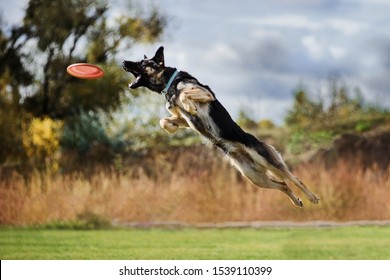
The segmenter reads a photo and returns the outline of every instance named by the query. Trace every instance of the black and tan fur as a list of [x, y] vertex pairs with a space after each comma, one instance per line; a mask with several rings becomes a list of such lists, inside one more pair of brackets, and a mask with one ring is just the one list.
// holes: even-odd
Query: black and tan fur
[[[166, 100], [166, 106], [171, 115], [160, 120], [160, 126], [171, 134], [181, 128], [189, 127], [197, 132], [216, 146], [227, 156], [232, 164], [247, 178], [255, 185], [259, 187], [279, 190], [286, 194], [296, 206], [302, 207], [303, 203], [292, 191], [286, 182], [293, 182], [306, 196], [313, 203], [318, 203], [319, 199], [296, 177], [290, 172], [280, 155], [273, 147], [261, 141], [252, 135], [242, 130], [233, 120], [227, 111], [217, 99], [211, 89], [206, 85], [201, 84], [198, 80], [186, 72], [180, 71], [174, 79], [165, 96]], [[143, 86], [158, 93], [162, 92], [167, 85], [170, 78], [177, 68], [165, 67], [163, 47], [160, 47], [153, 58], [149, 59], [145, 56], [143, 60], [137, 62], [123, 61], [123, 69], [135, 75], [135, 80], [128, 86], [133, 89]]]

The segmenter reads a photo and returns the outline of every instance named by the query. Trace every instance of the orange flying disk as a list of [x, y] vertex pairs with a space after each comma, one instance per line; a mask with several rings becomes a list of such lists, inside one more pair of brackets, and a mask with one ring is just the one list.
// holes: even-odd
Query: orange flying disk
[[77, 63], [71, 65], [67, 67], [67, 72], [71, 75], [78, 78], [87, 79], [97, 79], [103, 77], [105, 73], [104, 72], [99, 66], [93, 64], [87, 63]]

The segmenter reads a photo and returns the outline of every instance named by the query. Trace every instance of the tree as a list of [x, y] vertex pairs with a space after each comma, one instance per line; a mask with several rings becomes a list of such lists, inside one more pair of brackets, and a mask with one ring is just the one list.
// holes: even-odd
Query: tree
[[244, 128], [249, 129], [254, 129], [257, 127], [257, 123], [251, 118], [245, 109], [240, 109], [238, 114], [237, 123]]
[[276, 126], [271, 120], [267, 119], [263, 119], [259, 121], [257, 125], [260, 129], [272, 129], [276, 127]]
[[[8, 146], [17, 146], [17, 150], [21, 150], [23, 122], [28, 122], [35, 118], [43, 120], [47, 118], [64, 121], [64, 128], [86, 114], [103, 111], [110, 113], [126, 101], [128, 75], [122, 69], [120, 63], [115, 58], [119, 51], [131, 48], [137, 42], [153, 42], [162, 36], [166, 21], [155, 9], [145, 13], [129, 10], [129, 16], [123, 15], [118, 18], [111, 18], [107, 1], [81, 0], [29, 0], [23, 22], [7, 30], [2, 25], [0, 31], [0, 132], [7, 131], [0, 136], [0, 150], [7, 151]], [[88, 62], [97, 64], [103, 67], [106, 75], [102, 79], [91, 81], [82, 80], [72, 77], [66, 73], [66, 66], [76, 62]], [[0, 162], [5, 161], [6, 154], [0, 153]], [[9, 123], [10, 116], [19, 116]]]
[[313, 101], [308, 97], [306, 92], [304, 88], [300, 85], [294, 93], [294, 102], [293, 107], [288, 113], [285, 119], [286, 124], [291, 127], [305, 129], [312, 126], [314, 120], [318, 120], [322, 118], [323, 110], [323, 105], [321, 101]]
[[286, 124], [296, 130], [336, 130], [340, 127], [345, 129], [346, 124], [353, 125], [359, 120], [364, 119], [381, 118], [382, 114], [386, 111], [378, 106], [374, 106], [369, 104], [364, 101], [362, 93], [357, 89], [351, 93], [347, 86], [340, 82], [340, 78], [331, 78], [328, 82], [327, 91], [322, 96], [315, 99], [309, 97], [307, 90], [300, 86], [294, 93], [294, 102], [293, 107], [288, 113], [285, 119]]
[[21, 46], [17, 40], [18, 36], [14, 30], [7, 36], [1, 27], [0, 32], [0, 163], [7, 162], [8, 165], [13, 165], [13, 161], [19, 157], [23, 157], [22, 140], [22, 125], [25, 118], [25, 114], [20, 109], [19, 101], [21, 97], [19, 90], [20, 86], [28, 86], [32, 81], [32, 76], [27, 70], [22, 62], [22, 59], [18, 52]]
[[330, 143], [335, 136], [346, 133], [366, 131], [379, 124], [388, 121], [388, 111], [378, 106], [370, 105], [364, 102], [361, 91], [356, 90], [351, 94], [347, 86], [340, 82], [339, 78], [331, 78], [328, 82], [327, 90], [320, 98], [320, 95], [315, 99], [309, 97], [307, 90], [300, 86], [294, 93], [294, 103], [292, 108], [288, 113], [285, 119], [286, 124], [290, 128], [292, 133], [289, 145], [290, 151], [299, 153], [315, 148], [322, 147]]
[[[82, 111], [96, 111], [100, 109], [107, 111], [117, 108], [123, 99], [126, 82], [122, 69], [115, 60], [115, 56], [120, 48], [128, 48], [137, 41], [152, 42], [161, 36], [166, 22], [164, 18], [155, 11], [146, 16], [139, 14], [133, 17], [127, 17], [123, 16], [113, 21], [108, 19], [107, 13], [109, 9], [107, 2], [103, 1], [83, 0], [30, 0], [22, 24], [12, 29], [9, 46], [8, 57], [13, 53], [20, 58], [19, 65], [14, 64], [11, 68], [15, 70], [25, 68], [20, 65], [26, 65], [26, 75], [31, 75], [33, 79], [33, 84], [25, 78], [28, 91], [27, 97], [22, 98], [21, 106], [34, 115], [38, 117], [48, 116], [52, 118], [65, 119], [70, 116], [78, 115]], [[106, 78], [96, 81], [82, 81], [69, 76], [65, 70], [68, 64], [85, 61], [99, 64], [105, 67]]]

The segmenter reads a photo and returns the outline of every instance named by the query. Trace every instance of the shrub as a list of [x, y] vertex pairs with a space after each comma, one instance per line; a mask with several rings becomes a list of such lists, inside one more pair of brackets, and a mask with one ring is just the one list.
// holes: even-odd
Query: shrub
[[57, 151], [59, 151], [60, 145], [60, 133], [63, 125], [62, 121], [54, 120], [50, 118], [46, 117], [44, 118], [33, 118], [30, 123], [26, 124], [24, 129], [22, 138], [24, 148], [29, 158], [35, 163], [39, 166], [45, 166], [49, 165], [50, 169], [57, 170], [58, 168], [58, 160], [54, 157]]

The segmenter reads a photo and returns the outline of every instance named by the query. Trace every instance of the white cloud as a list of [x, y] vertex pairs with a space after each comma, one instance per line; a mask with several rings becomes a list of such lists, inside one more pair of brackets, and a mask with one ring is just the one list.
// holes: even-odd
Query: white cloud
[[208, 50], [204, 56], [206, 61], [213, 63], [233, 62], [236, 63], [238, 62], [240, 57], [239, 56], [229, 45], [221, 43], [216, 43], [212, 48]]
[[329, 57], [329, 55], [334, 59], [339, 59], [346, 55], [348, 50], [344, 47], [337, 45], [332, 45], [328, 46], [325, 42], [321, 41], [317, 36], [312, 35], [308, 35], [308, 36], [303, 37], [301, 41], [303, 46], [304, 46], [309, 54], [311, 59], [315, 61], [319, 61], [325, 57]]
[[341, 32], [346, 35], [350, 36], [355, 35], [363, 31], [363, 30], [368, 28], [369, 26], [367, 23], [363, 22], [358, 22], [353, 20], [349, 20], [337, 18], [333, 18], [326, 21], [326, 25], [332, 28]]
[[236, 18], [235, 21], [240, 23], [244, 23], [253, 25], [273, 27], [283, 27], [288, 28], [301, 29], [316, 30], [322, 27], [322, 24], [316, 21], [314, 21], [307, 17], [303, 15], [295, 14], [284, 14], [280, 15], [261, 17], [252, 17]]
[[359, 0], [356, 2], [359, 2], [363, 4], [372, 5], [374, 4], [379, 5], [390, 5], [390, 1], [388, 0]]
[[339, 46], [330, 46], [329, 49], [329, 51], [333, 58], [338, 59], [344, 56], [347, 52], [348, 51], [344, 48]]
[[278, 30], [266, 28], [267, 27], [265, 27], [261, 28], [251, 29], [250, 32], [251, 39], [258, 41], [265, 40], [269, 40], [271, 39], [280, 41], [282, 40], [284, 35], [283, 32]]
[[262, 17], [239, 17], [234, 20], [235, 22], [247, 24], [257, 26], [281, 28], [298, 29], [313, 31], [323, 31], [327, 29], [332, 29], [341, 32], [345, 35], [352, 36], [360, 33], [371, 26], [366, 22], [358, 21], [350, 19], [338, 18], [328, 18], [330, 19], [322, 18], [311, 18], [305, 15], [297, 14], [283, 14], [281, 15], [277, 15]]
[[313, 60], [318, 60], [322, 58], [324, 54], [324, 49], [321, 45], [319, 41], [316, 36], [310, 35], [303, 37], [301, 41], [303, 46], [306, 48], [310, 55]]
[[291, 15], [287, 14], [283, 15], [263, 18], [260, 22], [261, 23], [265, 25], [280, 27], [285, 27], [303, 29], [307, 29], [314, 30], [319, 28], [322, 26], [317, 22], [313, 21], [306, 17], [305, 16], [292, 14]]

